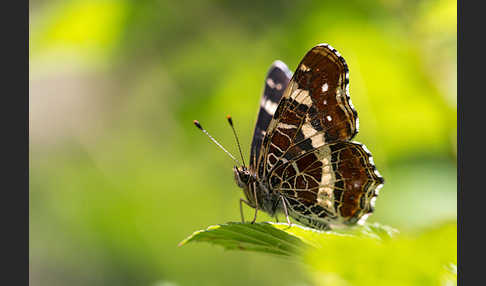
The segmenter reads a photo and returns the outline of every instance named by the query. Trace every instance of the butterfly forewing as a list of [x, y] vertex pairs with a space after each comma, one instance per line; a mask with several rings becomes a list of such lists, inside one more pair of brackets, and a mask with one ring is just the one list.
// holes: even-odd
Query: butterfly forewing
[[348, 69], [344, 60], [337, 51], [328, 45], [322, 44], [314, 47], [306, 54], [298, 66], [282, 97], [265, 134], [259, 158], [258, 171], [259, 177], [263, 178], [269, 173], [271, 169], [311, 149], [316, 148], [328, 143], [352, 139], [357, 132], [357, 114], [350, 101], [348, 93]]
[[279, 102], [290, 80], [292, 73], [284, 63], [280, 61], [275, 61], [270, 68], [265, 79], [264, 91], [260, 102], [260, 106], [255, 127], [251, 146], [250, 167], [252, 170], [256, 170], [256, 159], [259, 157], [261, 148], [262, 141], [271, 120], [272, 119]]

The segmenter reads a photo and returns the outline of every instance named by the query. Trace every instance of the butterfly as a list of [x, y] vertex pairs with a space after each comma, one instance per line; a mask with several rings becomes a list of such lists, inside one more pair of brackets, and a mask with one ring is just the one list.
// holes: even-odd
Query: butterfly
[[249, 166], [233, 167], [236, 184], [243, 189], [245, 198], [240, 199], [240, 211], [243, 222], [242, 202], [255, 209], [255, 214], [252, 222], [256, 222], [257, 212], [261, 210], [274, 217], [283, 212], [290, 225], [289, 216], [306, 226], [321, 230], [325, 230], [344, 225], [362, 224], [373, 211], [376, 198], [385, 181], [375, 167], [371, 154], [363, 144], [352, 141], [358, 131], [358, 118], [349, 96], [349, 70], [344, 58], [328, 44], [318, 44], [306, 53], [293, 74], [283, 62], [276, 60], [268, 71], [252, 140]]

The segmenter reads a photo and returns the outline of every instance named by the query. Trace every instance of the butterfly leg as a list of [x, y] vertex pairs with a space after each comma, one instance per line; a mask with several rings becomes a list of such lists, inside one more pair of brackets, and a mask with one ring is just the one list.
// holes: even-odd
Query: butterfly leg
[[249, 206], [250, 206], [249, 202], [244, 199], [240, 198], [240, 210], [241, 220], [243, 224], [245, 222], [243, 212], [243, 208], [242, 204], [243, 202]]
[[257, 217], [258, 209], [258, 204], [256, 188], [256, 184], [257, 183], [253, 182], [253, 190], [255, 202], [255, 212], [254, 217], [251, 223], [255, 223]]
[[286, 217], [287, 222], [290, 228], [291, 224], [290, 219], [289, 220], [288, 210], [284, 199], [283, 196], [280, 196], [281, 199], [284, 212], [284, 213]]

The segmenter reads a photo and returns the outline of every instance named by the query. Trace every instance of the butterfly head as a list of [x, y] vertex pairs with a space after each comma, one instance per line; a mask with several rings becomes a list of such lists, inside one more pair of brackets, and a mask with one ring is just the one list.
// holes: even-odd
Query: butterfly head
[[251, 207], [256, 207], [256, 204], [254, 195], [252, 191], [252, 185], [256, 180], [255, 178], [246, 167], [238, 167], [236, 166], [233, 168], [235, 180], [238, 187], [242, 188], [248, 203]]
[[250, 182], [251, 178], [251, 174], [250, 174], [249, 170], [244, 167], [239, 167], [235, 166], [233, 169], [236, 183], [239, 187], [244, 189], [249, 187]]

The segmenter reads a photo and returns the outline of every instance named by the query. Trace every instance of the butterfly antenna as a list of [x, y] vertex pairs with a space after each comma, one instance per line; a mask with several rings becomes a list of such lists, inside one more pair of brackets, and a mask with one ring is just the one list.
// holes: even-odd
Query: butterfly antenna
[[200, 121], [195, 120], [193, 121], [197, 128], [198, 128], [204, 133], [220, 148], [229, 156], [239, 165], [240, 165], [240, 162], [230, 153], [217, 141], [203, 128], [199, 122]]
[[232, 119], [230, 115], [229, 116], [228, 114], [227, 119], [233, 131], [234, 136], [236, 140], [239, 151], [243, 164], [243, 166], [246, 166], [245, 163], [242, 153], [241, 148], [237, 134], [234, 127]]

